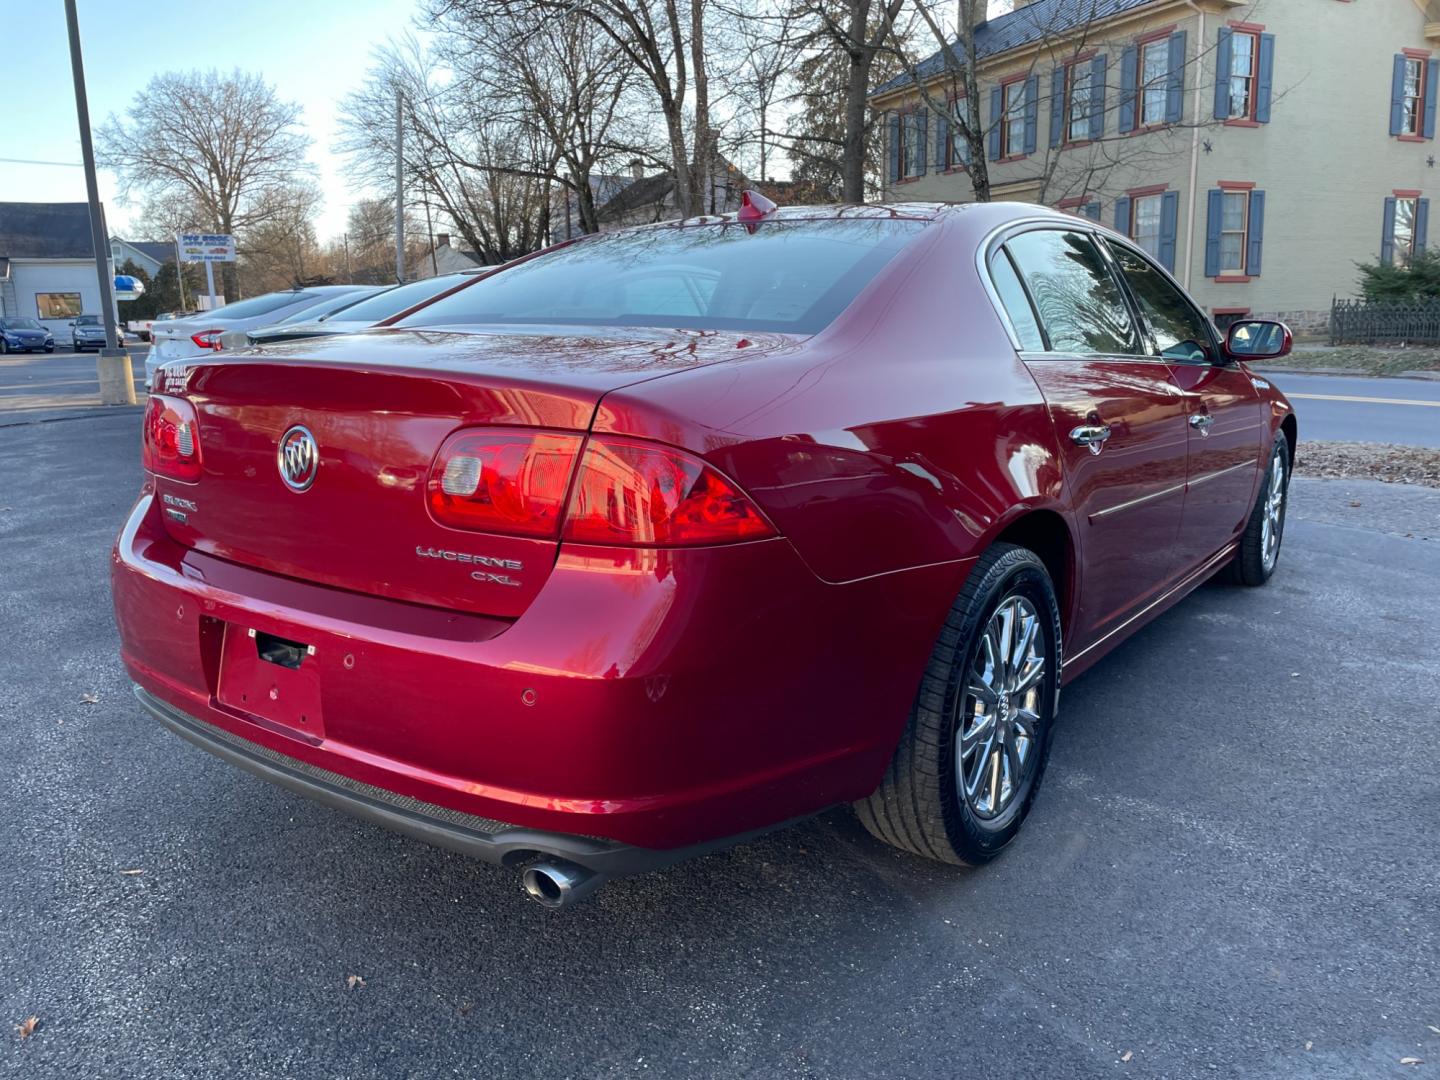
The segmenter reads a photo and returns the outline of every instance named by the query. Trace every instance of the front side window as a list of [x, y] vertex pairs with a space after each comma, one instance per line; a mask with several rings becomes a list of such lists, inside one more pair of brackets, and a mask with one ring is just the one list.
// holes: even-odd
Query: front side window
[[82, 309], [81, 294], [77, 292], [36, 293], [37, 312], [39, 319], [72, 319], [79, 315]]
[[1040, 230], [1019, 234], [1005, 243], [1033, 299], [1038, 316], [1054, 351], [1087, 354], [1133, 354], [1136, 349], [1135, 329], [1118, 283], [1093, 240], [1083, 233], [1056, 230]]
[[1425, 62], [1417, 58], [1406, 58], [1404, 72], [1402, 106], [1402, 133], [1410, 135], [1419, 135], [1421, 131], [1424, 103]]
[[1087, 64], [1074, 63], [1066, 69], [1068, 88], [1066, 100], [1068, 116], [1066, 132], [1066, 141], [1077, 142], [1088, 139], [1091, 113], [1091, 67]]
[[394, 324], [403, 327], [454, 325], [608, 326], [816, 333], [830, 323], [928, 222], [886, 218], [842, 219], [659, 227], [595, 236], [498, 271], [424, 307]]
[[1229, 118], [1254, 119], [1255, 89], [1257, 80], [1258, 46], [1258, 33], [1235, 31], [1231, 37], [1231, 62], [1229, 92]]
[[1206, 362], [1212, 358], [1210, 338], [1204, 317], [1166, 277], [1159, 269], [1131, 250], [1118, 245], [1111, 245], [1111, 249], [1138, 305], [1153, 340], [1152, 353], [1167, 359], [1189, 362]]
[[1169, 41], [1163, 38], [1143, 45], [1139, 51], [1139, 80], [1141, 98], [1140, 125], [1146, 127], [1165, 123], [1169, 61]]
[[1025, 136], [1026, 80], [1020, 80], [1006, 85], [1003, 89], [1003, 135], [1002, 158], [1024, 154]]
[[1408, 265], [1414, 253], [1415, 247], [1417, 199], [1412, 197], [1396, 197], [1395, 202], [1395, 213], [1391, 239], [1393, 246], [1393, 263], [1398, 266]]
[[1162, 227], [1162, 194], [1146, 195], [1133, 198], [1130, 236], [1143, 250], [1154, 257], [1159, 258]]
[[1249, 192], [1226, 190], [1222, 194], [1222, 207], [1220, 245], [1220, 269], [1221, 273], [1244, 272], [1248, 222]]

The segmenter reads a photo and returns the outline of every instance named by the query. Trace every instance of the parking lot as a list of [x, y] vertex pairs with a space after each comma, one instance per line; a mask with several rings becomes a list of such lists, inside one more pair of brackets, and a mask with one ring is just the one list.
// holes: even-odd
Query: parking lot
[[38, 1016], [33, 1036], [0, 1039], [0, 1074], [15, 1076], [637, 1076], [649, 1071], [700, 1076], [1394, 1076], [1440, 1068], [1440, 788], [1439, 761], [1440, 490], [1297, 478], [1282, 568], [1264, 591], [1207, 585], [1069, 688], [1045, 789], [1018, 844], [990, 868], [967, 873], [908, 857], [872, 841], [843, 808], [745, 846], [654, 875], [612, 882], [584, 906], [557, 916], [524, 899], [516, 875], [385, 833], [268, 786], [181, 743], [141, 714], [117, 657], [107, 578], [108, 547], [139, 486], [137, 410], [0, 414], [1, 722], [8, 737], [0, 807], [0, 1011], [9, 1026]]

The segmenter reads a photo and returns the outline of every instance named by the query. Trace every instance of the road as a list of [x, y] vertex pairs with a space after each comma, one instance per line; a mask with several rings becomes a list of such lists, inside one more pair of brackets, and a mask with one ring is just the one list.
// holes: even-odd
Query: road
[[1440, 380], [1352, 377], [1301, 374], [1274, 370], [1262, 373], [1289, 395], [1295, 408], [1302, 439], [1333, 441], [1368, 441], [1440, 448]]
[[[366, 826], [269, 786], [182, 743], [141, 714], [118, 661], [106, 578], [109, 544], [139, 485], [135, 412], [94, 411], [89, 418], [0, 427], [0, 627], [0, 720], [6, 739], [0, 809], [0, 1077], [751, 1077], [1382, 1077], [1431, 1074], [1439, 1063], [1440, 941], [1440, 731], [1434, 642], [1440, 634], [1440, 491], [1299, 478], [1280, 571], [1264, 591], [1207, 585], [1067, 689], [1047, 782], [1021, 840], [991, 867], [968, 873], [905, 856], [870, 839], [843, 808], [745, 846], [660, 873], [611, 883], [582, 907], [558, 916], [524, 899], [515, 875]], [[8, 1029], [33, 1014], [40, 1024], [26, 1041]]]

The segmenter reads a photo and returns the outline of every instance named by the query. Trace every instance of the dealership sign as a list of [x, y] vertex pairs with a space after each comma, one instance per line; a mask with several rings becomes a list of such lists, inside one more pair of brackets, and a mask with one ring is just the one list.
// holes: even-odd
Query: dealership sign
[[236, 262], [235, 242], [231, 234], [179, 234], [177, 238], [177, 246], [182, 262]]

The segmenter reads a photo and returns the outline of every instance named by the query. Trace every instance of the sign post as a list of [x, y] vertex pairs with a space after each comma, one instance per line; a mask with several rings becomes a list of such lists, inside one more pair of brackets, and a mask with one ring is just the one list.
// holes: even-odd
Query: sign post
[[236, 262], [235, 238], [228, 234], [214, 234], [194, 233], [178, 235], [176, 240], [178, 253], [182, 262], [202, 262], [205, 266], [207, 287], [209, 295], [209, 309], [214, 310], [218, 305], [214, 287], [213, 262]]

